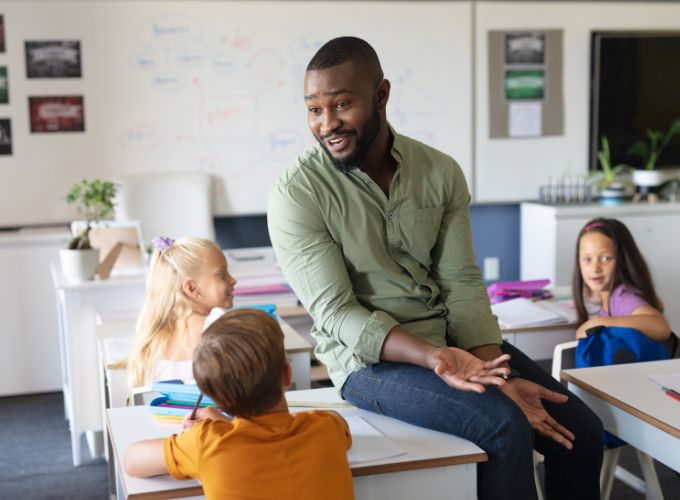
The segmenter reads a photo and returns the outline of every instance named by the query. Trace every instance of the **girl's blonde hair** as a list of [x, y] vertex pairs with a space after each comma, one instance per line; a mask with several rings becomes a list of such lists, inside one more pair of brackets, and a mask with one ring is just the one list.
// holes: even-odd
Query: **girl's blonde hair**
[[186, 331], [188, 319], [192, 312], [192, 303], [182, 290], [182, 284], [186, 278], [195, 279], [199, 272], [207, 251], [218, 246], [210, 240], [197, 238], [182, 238], [174, 242], [170, 247], [163, 251], [155, 249], [152, 255], [146, 285], [146, 294], [145, 303], [138, 319], [134, 344], [128, 363], [128, 383], [131, 389], [152, 382], [153, 367], [172, 343], [176, 333]]

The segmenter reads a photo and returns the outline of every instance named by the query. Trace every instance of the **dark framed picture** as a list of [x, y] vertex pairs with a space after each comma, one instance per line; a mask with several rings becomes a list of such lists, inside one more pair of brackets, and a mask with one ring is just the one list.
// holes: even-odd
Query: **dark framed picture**
[[32, 133], [71, 132], [84, 132], [85, 128], [84, 115], [84, 100], [83, 96], [41, 96], [37, 97], [29, 97], [30, 129]]
[[0, 53], [4, 53], [6, 51], [5, 38], [4, 20], [4, 16], [0, 13]]
[[9, 86], [7, 70], [7, 66], [0, 66], [0, 104], [7, 104], [9, 101]]
[[545, 64], [546, 46], [546, 34], [541, 32], [518, 32], [514, 33], [505, 33], [505, 65], [522, 64]]
[[78, 78], [82, 77], [80, 40], [62, 40], [60, 41], [25, 41], [25, 49], [26, 69], [28, 78]]
[[12, 144], [11, 127], [11, 123], [10, 119], [0, 118], [0, 155], [12, 155]]

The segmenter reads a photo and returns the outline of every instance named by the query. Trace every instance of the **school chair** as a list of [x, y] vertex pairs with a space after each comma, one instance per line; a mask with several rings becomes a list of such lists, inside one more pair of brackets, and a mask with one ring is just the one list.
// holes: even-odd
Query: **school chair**
[[[663, 499], [664, 498], [656, 472], [653, 459], [647, 454], [635, 448], [635, 450], [643, 475], [643, 480], [617, 464], [624, 445], [610, 449], [605, 448], [600, 480], [601, 499], [606, 500], [610, 499], [614, 478], [618, 479], [633, 489], [649, 498]], [[556, 345], [554, 349], [551, 374], [556, 380], [560, 381], [560, 372], [564, 369], [575, 368], [575, 354], [578, 341], [575, 340]], [[678, 338], [672, 332], [671, 337], [671, 358], [677, 352]]]
[[202, 172], [157, 172], [122, 176], [114, 180], [119, 187], [115, 199], [115, 212], [117, 221], [140, 220], [142, 225], [142, 236], [147, 246], [154, 236], [165, 235], [174, 238], [189, 236], [215, 240], [215, 232], [213, 218], [213, 195], [212, 176]]

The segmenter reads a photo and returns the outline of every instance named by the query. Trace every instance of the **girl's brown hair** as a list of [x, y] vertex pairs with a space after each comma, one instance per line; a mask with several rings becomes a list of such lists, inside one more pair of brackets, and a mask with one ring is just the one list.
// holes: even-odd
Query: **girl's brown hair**
[[649, 269], [644, 258], [640, 252], [631, 233], [623, 223], [615, 219], [601, 218], [595, 218], [588, 222], [582, 229], [576, 242], [575, 263], [572, 284], [572, 294], [578, 317], [577, 322], [581, 324], [588, 320], [588, 314], [585, 306], [584, 295], [585, 284], [580, 269], [580, 258], [579, 251], [581, 238], [586, 234], [599, 233], [611, 239], [613, 243], [616, 259], [616, 263], [614, 275], [609, 285], [610, 299], [613, 291], [620, 285], [624, 284], [630, 287], [651, 306], [663, 313], [663, 305], [657, 296]]
[[282, 396], [282, 378], [286, 360], [284, 348], [283, 333], [278, 323], [271, 315], [256, 309], [238, 309], [229, 312], [214, 322], [204, 333], [194, 353], [193, 364], [193, 372], [197, 383], [203, 392], [219, 404], [222, 409], [235, 416], [248, 418], [264, 413], [276, 405]]

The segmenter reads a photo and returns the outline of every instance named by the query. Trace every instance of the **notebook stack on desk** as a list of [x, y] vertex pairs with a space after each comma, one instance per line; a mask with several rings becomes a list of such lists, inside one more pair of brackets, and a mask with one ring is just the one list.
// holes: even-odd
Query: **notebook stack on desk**
[[288, 284], [282, 271], [277, 263], [272, 249], [266, 247], [249, 249], [231, 250], [226, 252], [230, 274], [238, 280], [234, 290], [234, 306], [239, 307], [245, 307], [260, 304], [275, 304], [278, 308], [298, 306], [298, 299]]

